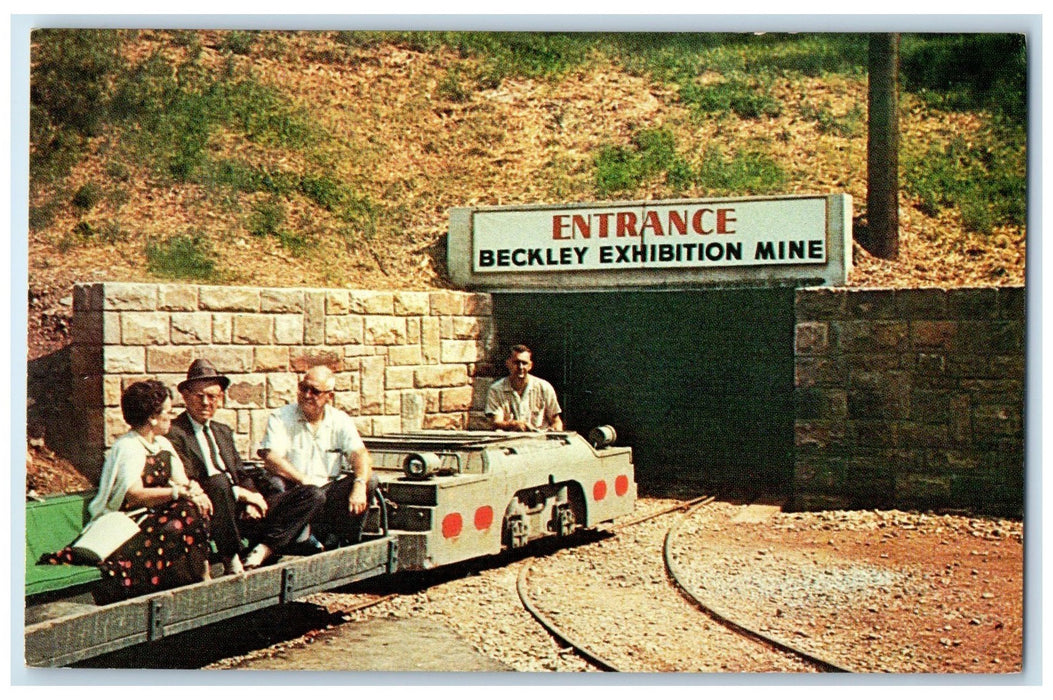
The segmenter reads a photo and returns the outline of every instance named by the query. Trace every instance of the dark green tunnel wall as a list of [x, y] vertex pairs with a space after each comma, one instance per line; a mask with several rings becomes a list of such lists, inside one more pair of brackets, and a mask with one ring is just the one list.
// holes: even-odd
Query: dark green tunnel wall
[[494, 294], [494, 317], [501, 356], [511, 344], [522, 342], [534, 348], [535, 374], [551, 381], [559, 394], [568, 428], [584, 433], [597, 424], [613, 424], [619, 435], [618, 443], [633, 446], [638, 482], [749, 486], [789, 491], [793, 469], [794, 409], [794, 293], [792, 288], [751, 289], [662, 292], [602, 292]]

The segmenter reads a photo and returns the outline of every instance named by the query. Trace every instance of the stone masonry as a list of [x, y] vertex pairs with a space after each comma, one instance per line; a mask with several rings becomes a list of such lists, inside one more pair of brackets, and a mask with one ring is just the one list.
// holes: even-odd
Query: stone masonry
[[977, 289], [858, 290], [832, 289], [799, 290], [796, 295], [795, 372], [796, 432], [794, 492], [796, 507], [970, 508], [983, 512], [1018, 513], [1022, 510], [1024, 487], [1025, 290], [1021, 288], [985, 288]]
[[263, 434], [269, 411], [296, 399], [297, 375], [313, 365], [326, 364], [337, 373], [335, 405], [354, 417], [361, 434], [370, 435], [419, 429], [482, 427], [484, 399], [491, 380], [488, 363], [494, 338], [490, 295], [448, 291], [390, 292], [331, 289], [260, 288], [107, 282], [77, 285], [74, 290], [72, 366], [74, 408], [86, 421], [81, 468], [90, 476], [97, 475], [105, 448], [127, 429], [120, 412], [120, 396], [127, 384], [143, 378], [158, 378], [174, 389], [176, 406], [183, 404], [175, 388], [194, 358], [206, 357], [231, 378], [225, 407], [216, 417], [234, 428], [241, 454], [252, 456]]
[[[314, 364], [328, 364], [337, 374], [335, 405], [353, 416], [364, 436], [428, 428], [483, 428], [485, 394], [494, 377], [504, 373], [495, 351], [491, 295], [446, 291], [416, 292], [232, 287], [108, 282], [77, 285], [74, 290], [72, 365], [74, 415], [82, 416], [84, 441], [77, 465], [90, 478], [97, 476], [105, 448], [126, 429], [118, 404], [122, 390], [131, 382], [152, 376], [175, 388], [194, 358], [207, 357], [232, 380], [220, 419], [234, 427], [240, 452], [253, 457], [271, 410], [295, 399], [297, 375]], [[1017, 515], [1023, 506], [1024, 481], [1025, 289], [1019, 288], [860, 290], [817, 288], [796, 291], [794, 352], [794, 475], [789, 490], [795, 508], [957, 508]]]

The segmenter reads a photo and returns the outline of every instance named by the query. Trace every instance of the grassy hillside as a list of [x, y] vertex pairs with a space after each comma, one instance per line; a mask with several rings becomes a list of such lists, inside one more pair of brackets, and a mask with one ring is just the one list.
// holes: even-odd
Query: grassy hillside
[[[862, 36], [576, 35], [425, 33], [122, 31], [51, 30], [34, 33], [29, 265], [31, 358], [64, 343], [70, 286], [74, 281], [155, 279], [234, 284], [422, 289], [446, 286], [444, 236], [451, 206], [788, 193], [849, 193], [859, 217], [866, 218], [866, 41]], [[852, 286], [1018, 284], [1024, 281], [1025, 160], [1020, 61], [1012, 36], [997, 45], [904, 36], [901, 106], [901, 257], [880, 262], [858, 248]], [[972, 83], [954, 82], [966, 67]]]

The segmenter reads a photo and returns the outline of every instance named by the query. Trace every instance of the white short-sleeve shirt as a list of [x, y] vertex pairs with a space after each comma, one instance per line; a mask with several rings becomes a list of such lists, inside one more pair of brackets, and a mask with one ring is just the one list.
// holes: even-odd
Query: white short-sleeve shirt
[[266, 449], [278, 456], [286, 458], [297, 469], [308, 477], [307, 483], [322, 485], [340, 476], [344, 457], [350, 460], [350, 454], [365, 447], [352, 418], [344, 412], [327, 405], [322, 419], [316, 429], [308, 423], [298, 404], [289, 404], [272, 412], [268, 419], [264, 437], [260, 445], [261, 450]]

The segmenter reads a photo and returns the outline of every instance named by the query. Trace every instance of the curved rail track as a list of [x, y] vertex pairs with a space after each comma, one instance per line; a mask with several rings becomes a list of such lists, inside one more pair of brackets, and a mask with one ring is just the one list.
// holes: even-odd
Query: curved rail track
[[697, 510], [707, 504], [703, 503], [690, 508], [667, 532], [663, 545], [663, 557], [667, 573], [672, 583], [690, 603], [717, 622], [738, 633], [770, 647], [795, 656], [812, 665], [822, 672], [849, 673], [854, 671], [835, 664], [735, 621], [728, 613], [721, 611], [709, 604], [703, 602], [702, 597], [688, 585], [672, 555], [671, 546], [681, 525]]
[[[671, 545], [680, 527], [691, 515], [714, 501], [714, 497], [704, 496], [682, 504], [671, 507], [619, 524], [612, 529], [617, 531], [624, 530], [668, 514], [679, 512], [684, 514], [666, 532], [663, 542], [662, 555], [668, 580], [689, 603], [708, 617], [733, 633], [769, 649], [789, 656], [798, 660], [815, 671], [829, 673], [848, 672], [852, 671], [755, 630], [734, 620], [732, 616], [703, 602], [702, 597], [687, 584], [672, 555]], [[519, 597], [524, 607], [553, 638], [601, 671], [618, 672], [625, 670], [616, 663], [594, 651], [586, 642], [580, 640], [543, 612], [540, 606], [530, 596], [528, 580], [534, 561], [528, 560], [521, 567], [516, 586]]]

